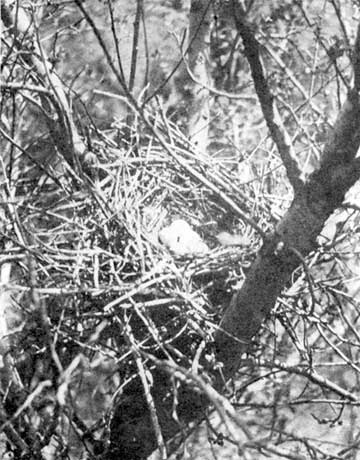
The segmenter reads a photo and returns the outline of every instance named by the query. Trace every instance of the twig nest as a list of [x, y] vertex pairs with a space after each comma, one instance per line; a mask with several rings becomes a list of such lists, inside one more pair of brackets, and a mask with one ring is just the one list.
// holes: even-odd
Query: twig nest
[[159, 233], [159, 239], [170, 251], [179, 256], [194, 254], [200, 254], [208, 252], [209, 248], [199, 235], [196, 233], [186, 221], [182, 219], [176, 219], [169, 226], [162, 229]]

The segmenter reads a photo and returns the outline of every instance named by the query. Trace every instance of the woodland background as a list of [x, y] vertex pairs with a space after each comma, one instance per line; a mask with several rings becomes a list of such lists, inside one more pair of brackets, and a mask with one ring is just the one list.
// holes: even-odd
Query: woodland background
[[[360, 459], [359, 199], [360, 87], [359, 3], [355, 1], [273, 1], [89, 0], [33, 2], [2, 0], [0, 167], [1, 187], [0, 226], [1, 255], [0, 328], [0, 456], [5, 459], [139, 459], [152, 458], [339, 459]], [[203, 254], [196, 245], [180, 254], [159, 239], [159, 232], [176, 219], [184, 219], [210, 248]], [[186, 234], [174, 235], [182, 242]]]

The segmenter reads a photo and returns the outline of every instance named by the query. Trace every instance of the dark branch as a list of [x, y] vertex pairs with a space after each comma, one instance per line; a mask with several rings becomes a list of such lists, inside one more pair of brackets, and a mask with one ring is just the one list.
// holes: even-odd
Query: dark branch
[[253, 81], [255, 88], [262, 110], [265, 119], [272, 138], [276, 145], [281, 158], [286, 169], [288, 178], [293, 187], [295, 193], [301, 191], [304, 185], [300, 177], [301, 172], [300, 170], [292, 148], [291, 141], [284, 127], [273, 96], [268, 85], [264, 72], [260, 57], [260, 45], [255, 36], [251, 27], [247, 22], [245, 18], [245, 13], [239, 4], [234, 0], [233, 4], [235, 24], [243, 41], [245, 54], [250, 66]]

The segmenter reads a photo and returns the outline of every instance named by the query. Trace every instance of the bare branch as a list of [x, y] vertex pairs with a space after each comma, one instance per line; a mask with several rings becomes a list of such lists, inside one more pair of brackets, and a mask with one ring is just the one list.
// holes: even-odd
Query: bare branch
[[166, 447], [163, 436], [157, 413], [156, 407], [150, 388], [150, 383], [148, 380], [149, 372], [146, 371], [144, 363], [132, 332], [130, 326], [128, 325], [125, 326], [121, 325], [124, 329], [125, 334], [128, 341], [138, 369], [139, 374], [145, 395], [145, 398], [148, 406], [153, 426], [156, 436], [157, 444], [160, 451], [161, 456], [161, 460], [165, 460], [169, 457], [167, 457]]
[[282, 71], [284, 71], [289, 79], [298, 90], [305, 99], [310, 104], [312, 108], [320, 117], [324, 118], [323, 112], [308, 95], [307, 91], [291, 70], [288, 67], [278, 54], [270, 46], [264, 45], [262, 46], [266, 51], [277, 64]]
[[303, 189], [303, 183], [300, 177], [301, 171], [292, 148], [291, 140], [284, 127], [273, 96], [268, 85], [264, 72], [260, 57], [260, 45], [256, 38], [250, 26], [245, 19], [245, 13], [240, 6], [233, 0], [234, 17], [236, 26], [240, 34], [243, 41], [246, 56], [249, 63], [255, 88], [262, 110], [265, 119], [272, 138], [276, 145], [287, 172], [288, 178], [296, 194]]
[[283, 363], [278, 360], [273, 360], [275, 361], [270, 363], [272, 364], [262, 363], [260, 364], [270, 367], [275, 367], [282, 370], [302, 376], [308, 379], [317, 385], [323, 388], [326, 388], [334, 393], [355, 403], [359, 403], [358, 398], [351, 392], [341, 387], [330, 380], [317, 373], [314, 369], [305, 369], [298, 366], [291, 366]]
[[129, 81], [129, 91], [132, 92], [134, 87], [136, 69], [137, 65], [138, 45], [139, 39], [140, 23], [140, 19], [143, 13], [143, 0], [137, 0], [136, 15], [135, 14], [134, 27], [133, 39], [132, 50], [131, 61]]
[[[303, 189], [295, 197], [288, 211], [278, 225], [273, 235], [266, 240], [243, 286], [234, 296], [222, 320], [216, 339], [219, 360], [223, 362], [225, 379], [234, 373], [239, 366], [242, 353], [248, 349], [252, 338], [258, 331], [263, 321], [267, 317], [294, 269], [299, 265], [299, 253], [303, 258], [316, 248], [316, 238], [320, 233], [328, 217], [341, 205], [348, 190], [358, 179], [360, 174], [360, 161], [355, 158], [360, 145], [360, 106], [357, 86], [359, 82], [359, 32], [354, 47], [355, 59], [355, 77], [354, 88], [350, 92], [339, 114], [334, 127], [325, 144], [319, 169], [311, 174]], [[271, 103], [271, 96], [266, 90], [263, 97]], [[252, 34], [247, 27], [246, 38], [252, 39]], [[261, 68], [255, 67], [256, 72], [262, 77]], [[255, 51], [255, 64], [258, 55]]]
[[222, 91], [212, 87], [204, 81], [198, 80], [190, 68], [186, 58], [183, 52], [182, 53], [183, 62], [186, 67], [188, 74], [194, 83], [206, 90], [210, 93], [216, 96], [223, 97], [236, 100], [255, 100], [256, 96], [249, 95], [245, 95], [241, 93], [230, 93], [226, 91]]
[[50, 95], [50, 91], [48, 89], [41, 86], [35, 85], [28, 85], [20, 83], [6, 83], [1, 81], [1, 88], [3, 89], [7, 89], [13, 91], [26, 91], [42, 93], [49, 95]]
[[[34, 30], [26, 12], [22, 7], [18, 5], [15, 12], [10, 1], [5, 0], [1, 0], [1, 18], [5, 26], [12, 30], [15, 44], [19, 51], [23, 60], [33, 68], [35, 74], [41, 82], [47, 81], [50, 87], [50, 94], [51, 102], [58, 117], [57, 121], [47, 119], [48, 126], [55, 143], [64, 157], [72, 164], [75, 156], [80, 155], [84, 153], [85, 147], [78, 133], [73, 120], [70, 106], [66, 96], [62, 82], [52, 69], [50, 64], [47, 59]], [[41, 97], [41, 101], [45, 108], [51, 113], [49, 98], [45, 93], [37, 91]], [[26, 36], [30, 38], [30, 44], [26, 46], [23, 38]]]
[[220, 199], [241, 219], [255, 229], [262, 238], [265, 239], [266, 235], [259, 225], [243, 212], [235, 202], [202, 174], [195, 169], [191, 164], [178, 155], [170, 148], [161, 134], [145, 116], [144, 119], [148, 126], [156, 137], [161, 145], [168, 154], [177, 161], [177, 163], [187, 171], [190, 175], [190, 176], [195, 178], [219, 196]]
[[119, 44], [119, 40], [116, 32], [115, 21], [114, 15], [113, 6], [110, 0], [107, 0], [108, 9], [109, 11], [111, 24], [111, 28], [114, 44], [115, 49], [116, 51], [117, 61], [119, 69], [119, 75], [122, 79], [124, 87], [125, 85], [125, 79], [123, 67], [120, 52]]
[[354, 86], [357, 91], [360, 92], [360, 23], [358, 26], [356, 39], [353, 52], [353, 59], [354, 79]]

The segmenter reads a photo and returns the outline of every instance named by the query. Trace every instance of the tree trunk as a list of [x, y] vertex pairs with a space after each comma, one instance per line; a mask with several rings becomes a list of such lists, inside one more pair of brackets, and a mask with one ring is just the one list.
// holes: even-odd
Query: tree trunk
[[208, 132], [210, 112], [209, 103], [209, 94], [208, 87], [210, 82], [209, 65], [210, 30], [211, 18], [211, 2], [208, 0], [192, 0], [190, 9], [189, 20], [188, 43], [187, 55], [184, 56], [184, 60], [180, 74], [176, 79], [176, 85], [181, 95], [188, 121], [188, 134], [189, 138], [198, 149], [205, 150], [208, 142]]
[[[355, 158], [360, 145], [360, 104], [359, 100], [360, 80], [360, 30], [359, 28], [354, 53], [354, 63], [355, 79], [353, 88], [350, 92], [325, 145], [319, 169], [312, 173], [302, 187], [297, 187], [293, 201], [289, 209], [273, 233], [267, 237], [241, 289], [235, 293], [229, 306], [224, 315], [215, 339], [217, 356], [217, 360], [222, 363], [222, 374], [214, 377], [214, 385], [217, 390], [239, 369], [242, 354], [248, 349], [251, 341], [274, 306], [277, 298], [289, 280], [294, 269], [304, 262], [304, 258], [316, 247], [316, 239], [328, 218], [343, 201], [347, 191], [360, 178], [360, 158]], [[146, 459], [156, 446], [156, 440], [141, 387], [137, 384], [137, 391], [128, 388], [125, 399], [142, 407], [133, 415], [130, 402], [128, 406], [121, 405], [112, 422], [111, 443], [106, 459]], [[184, 384], [178, 394], [177, 423], [172, 417], [172, 398], [168, 396], [172, 389], [162, 369], [158, 369], [154, 375], [159, 384], [153, 385], [153, 395], [164, 440], [168, 440], [183, 430], [190, 422], [199, 418], [210, 401]]]

